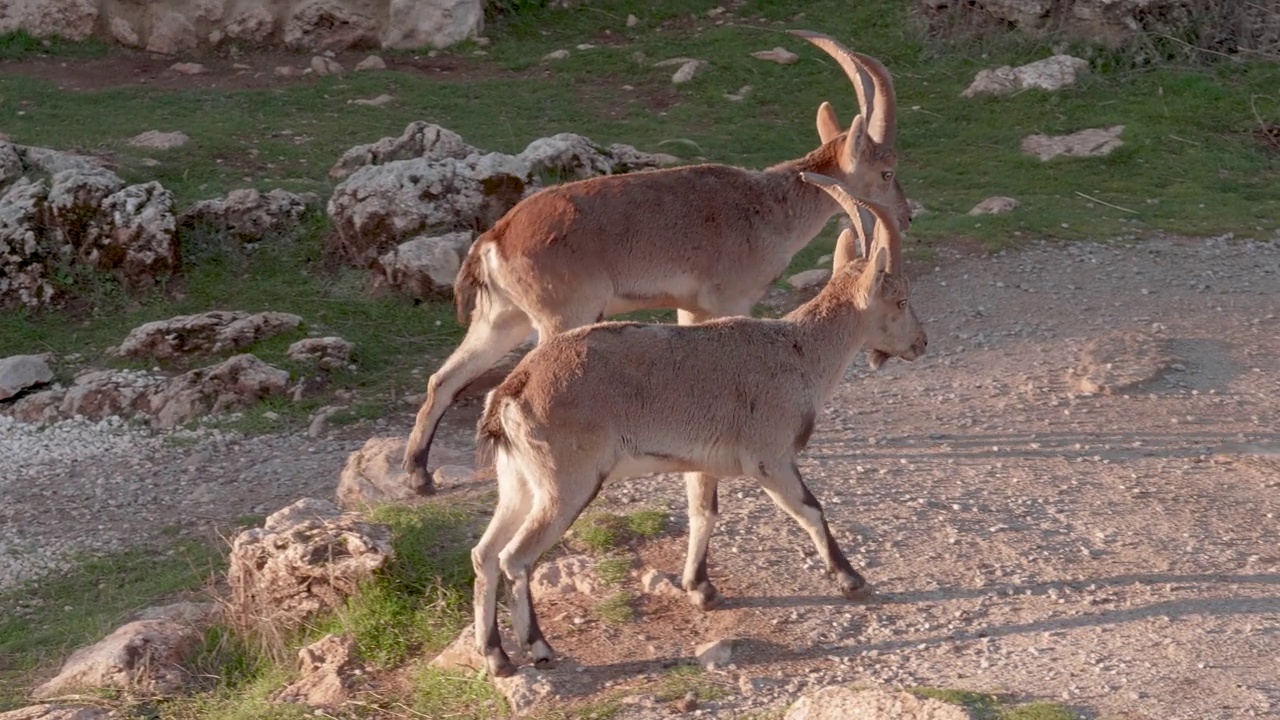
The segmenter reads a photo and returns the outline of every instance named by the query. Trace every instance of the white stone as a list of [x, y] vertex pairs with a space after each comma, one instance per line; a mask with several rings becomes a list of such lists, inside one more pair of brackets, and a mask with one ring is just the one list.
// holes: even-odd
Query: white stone
[[1093, 128], [1062, 136], [1052, 136], [1037, 134], [1024, 137], [1019, 146], [1024, 154], [1035, 156], [1043, 162], [1061, 155], [1079, 157], [1098, 157], [1107, 155], [1123, 144], [1120, 136], [1125, 126], [1118, 125], [1108, 128]]
[[783, 65], [793, 64], [799, 59], [798, 55], [780, 46], [769, 50], [753, 52], [752, 57], [762, 60], [774, 62]]
[[1018, 207], [1020, 203], [1014, 198], [1003, 196], [993, 196], [983, 200], [973, 207], [967, 214], [971, 216], [1003, 214], [1009, 212]]
[[1025, 89], [1039, 89], [1052, 92], [1074, 84], [1082, 73], [1086, 72], [1089, 66], [1088, 61], [1068, 55], [1055, 55], [1049, 58], [1018, 67], [1005, 66], [980, 71], [968, 88], [962, 92], [962, 97], [971, 97], [981, 94], [1007, 95]]
[[185, 146], [191, 139], [186, 133], [179, 131], [166, 132], [155, 130], [149, 130], [130, 138], [128, 142], [130, 146], [154, 150], [170, 150]]

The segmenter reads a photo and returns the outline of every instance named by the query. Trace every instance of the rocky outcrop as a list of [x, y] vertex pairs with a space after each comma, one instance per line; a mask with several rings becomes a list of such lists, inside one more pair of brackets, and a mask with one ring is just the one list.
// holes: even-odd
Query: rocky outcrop
[[209, 311], [201, 314], [177, 316], [164, 320], [149, 322], [134, 328], [118, 346], [109, 350], [111, 354], [121, 357], [152, 360], [171, 360], [190, 357], [214, 355], [241, 350], [258, 341], [285, 332], [297, 329], [302, 324], [302, 318], [293, 314], [278, 312]]
[[306, 338], [292, 343], [285, 353], [292, 361], [312, 364], [321, 370], [330, 371], [345, 367], [352, 367], [352, 358], [355, 348], [355, 344], [337, 336]]
[[423, 496], [433, 492], [432, 484], [417, 484], [401, 467], [406, 441], [404, 437], [376, 437], [368, 439], [361, 449], [350, 454], [341, 475], [336, 493], [339, 505], [346, 508], [356, 508], [372, 504], [403, 501]]
[[296, 228], [309, 208], [319, 206], [319, 197], [312, 193], [294, 194], [278, 188], [263, 194], [254, 188], [232, 190], [226, 197], [198, 202], [180, 216], [179, 225], [184, 228], [199, 225], [205, 225], [227, 233], [244, 242], [261, 241], [265, 236], [283, 234]]
[[111, 274], [128, 291], [147, 289], [178, 271], [178, 248], [172, 194], [155, 182], [126, 186], [123, 180], [93, 159], [45, 149], [0, 143], [0, 167], [13, 183], [0, 195], [0, 308], [20, 306], [39, 308], [55, 305], [71, 292], [60, 277], [80, 271]]
[[14, 0], [0, 4], [0, 34], [22, 29], [38, 37], [57, 36], [72, 40], [101, 39], [167, 56], [232, 43], [259, 45], [282, 45], [290, 49], [399, 48], [442, 48], [479, 35], [483, 29], [484, 3], [480, 0], [198, 0], [164, 0], [160, 2], [136, 3], [113, 0]]
[[96, 421], [111, 417], [143, 417], [154, 427], [172, 428], [203, 417], [248, 407], [267, 397], [285, 393], [289, 378], [288, 373], [270, 366], [252, 355], [242, 354], [207, 368], [198, 368], [171, 378], [146, 372], [127, 370], [89, 370], [78, 375], [69, 388], [57, 387], [27, 395], [17, 400], [7, 412], [15, 418], [29, 422], [50, 422], [79, 416]]
[[84, 705], [78, 706], [74, 705], [41, 704], [1, 713], [0, 720], [110, 720], [116, 716], [113, 712], [105, 708]]
[[351, 148], [329, 173], [346, 178], [335, 190], [327, 206], [335, 228], [330, 237], [330, 248], [352, 266], [367, 267], [414, 235], [487, 229], [522, 199], [552, 181], [556, 182], [657, 167], [675, 158], [644, 153], [625, 145], [599, 146], [583, 136], [565, 133], [532, 141], [520, 154], [484, 153], [466, 144], [458, 134], [427, 123], [412, 123], [399, 137]]
[[231, 593], [229, 618], [275, 632], [296, 626], [317, 613], [336, 607], [393, 557], [389, 528], [368, 522], [360, 514], [344, 513], [327, 501], [305, 498], [268, 516], [263, 527], [244, 531], [233, 540], [228, 577]]
[[98, 688], [122, 688], [157, 694], [169, 694], [178, 690], [188, 681], [189, 675], [183, 668], [183, 662], [202, 644], [205, 628], [216, 618], [217, 606], [211, 603], [203, 604], [184, 602], [145, 610], [96, 644], [76, 651], [68, 659], [54, 678], [37, 687], [33, 694], [41, 699], [81, 689]]

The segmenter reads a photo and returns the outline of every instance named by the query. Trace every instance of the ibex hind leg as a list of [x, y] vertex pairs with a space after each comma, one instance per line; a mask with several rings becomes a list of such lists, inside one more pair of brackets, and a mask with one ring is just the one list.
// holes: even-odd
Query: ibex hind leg
[[687, 558], [682, 581], [682, 585], [692, 603], [701, 610], [709, 610], [719, 605], [724, 600], [709, 579], [707, 560], [709, 541], [718, 516], [718, 477], [704, 473], [688, 472], [684, 474], [688, 504], [689, 532]]
[[490, 676], [503, 677], [513, 674], [517, 670], [502, 647], [497, 621], [497, 598], [500, 581], [499, 551], [511, 541], [529, 510], [529, 495], [520, 478], [500, 458], [498, 476], [499, 499], [493, 516], [485, 532], [471, 554], [475, 573], [474, 604], [476, 649], [485, 659]]
[[557, 487], [558, 493], [539, 492], [519, 529], [499, 555], [499, 566], [511, 583], [513, 591], [512, 609], [513, 623], [524, 635], [522, 642], [527, 643], [535, 663], [539, 667], [549, 667], [554, 659], [554, 652], [538, 626], [529, 589], [529, 580], [534, 562], [560, 539], [595, 495], [604, 479], [592, 472], [562, 474], [560, 478], [546, 485]]
[[865, 580], [851, 565], [839, 547], [831, 533], [821, 506], [804, 482], [794, 462], [777, 463], [774, 467], [762, 466], [756, 476], [765, 490], [779, 507], [793, 517], [810, 536], [825, 563], [828, 574], [835, 577], [842, 593], [847, 599], [865, 599], [870, 596], [870, 588]]
[[414, 486], [423, 489], [424, 494], [433, 491], [428, 465], [429, 452], [439, 422], [460, 391], [491, 367], [504, 355], [517, 347], [532, 330], [532, 324], [525, 313], [512, 305], [492, 307], [503, 301], [494, 297], [488, 312], [476, 312], [461, 344], [429, 379], [426, 398], [419, 410], [405, 450], [403, 469], [410, 474]]

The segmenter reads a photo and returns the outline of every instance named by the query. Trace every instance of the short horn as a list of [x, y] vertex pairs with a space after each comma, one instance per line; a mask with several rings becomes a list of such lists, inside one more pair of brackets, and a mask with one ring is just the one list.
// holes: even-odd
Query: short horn
[[826, 175], [809, 172], [801, 172], [800, 177], [805, 181], [821, 188], [837, 201], [853, 222], [859, 222], [857, 208], [863, 208], [870, 212], [876, 219], [872, 242], [868, 251], [868, 257], [872, 257], [876, 246], [882, 243], [889, 249], [889, 260], [885, 270], [891, 274], [902, 271], [901, 252], [901, 235], [891, 212], [881, 204], [851, 195], [839, 181]]
[[[855, 87], [861, 112], [867, 116], [868, 136], [879, 145], [890, 148], [894, 145], [896, 130], [896, 99], [891, 76], [882, 63], [873, 57], [850, 50], [833, 38], [824, 34], [802, 30], [790, 30], [791, 34], [804, 38], [836, 59]], [[870, 79], [874, 90], [872, 101], [874, 107], [868, 107], [859, 72], [865, 72]]]

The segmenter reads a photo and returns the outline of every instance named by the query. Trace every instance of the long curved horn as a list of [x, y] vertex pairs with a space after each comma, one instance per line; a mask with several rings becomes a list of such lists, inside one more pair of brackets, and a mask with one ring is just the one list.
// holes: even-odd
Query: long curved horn
[[821, 188], [837, 201], [854, 222], [858, 220], [857, 208], [864, 208], [873, 214], [876, 220], [873, 238], [868, 253], [868, 257], [873, 257], [876, 246], [883, 243], [889, 251], [889, 259], [885, 271], [891, 274], [902, 271], [901, 250], [901, 235], [891, 212], [880, 204], [851, 195], [838, 180], [822, 174], [802, 171], [800, 175], [803, 180]]
[[[896, 130], [896, 99], [891, 76], [885, 67], [876, 58], [850, 50], [833, 38], [824, 34], [805, 30], [790, 30], [789, 33], [807, 40], [836, 59], [854, 86], [858, 96], [861, 112], [865, 115], [870, 112], [867, 120], [869, 137], [878, 144], [890, 148], [894, 145]], [[871, 80], [874, 89], [873, 108], [868, 108], [858, 70], [866, 73]]]

